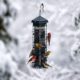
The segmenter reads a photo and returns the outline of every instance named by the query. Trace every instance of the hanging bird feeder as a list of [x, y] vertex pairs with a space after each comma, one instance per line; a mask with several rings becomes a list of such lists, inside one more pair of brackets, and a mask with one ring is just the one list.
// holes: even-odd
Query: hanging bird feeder
[[[47, 51], [47, 39], [46, 41], [47, 33], [47, 26], [48, 20], [41, 16], [41, 8], [40, 11], [39, 16], [32, 20], [33, 26], [33, 48], [30, 54], [30, 58], [31, 57], [29, 61], [29, 62], [32, 61], [32, 67], [37, 68], [46, 68], [50, 65], [47, 64], [47, 59], [48, 55], [50, 52], [51, 51]], [[42, 3], [41, 5], [43, 6]]]

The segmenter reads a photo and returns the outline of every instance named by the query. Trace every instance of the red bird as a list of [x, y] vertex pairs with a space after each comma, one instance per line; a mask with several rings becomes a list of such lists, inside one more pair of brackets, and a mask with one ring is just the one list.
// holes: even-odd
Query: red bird
[[33, 55], [29, 60], [28, 63], [32, 61], [33, 62], [37, 61], [36, 60], [36, 56]]
[[49, 31], [47, 38], [48, 43], [50, 46], [51, 37], [51, 33]]

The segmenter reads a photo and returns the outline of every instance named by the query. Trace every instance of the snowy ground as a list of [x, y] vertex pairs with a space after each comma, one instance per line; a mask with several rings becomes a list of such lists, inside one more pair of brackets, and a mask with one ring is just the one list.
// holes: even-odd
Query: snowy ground
[[[19, 45], [17, 46], [13, 45], [13, 43], [7, 47], [6, 47], [2, 41], [0, 41], [0, 78], [3, 80], [8, 80], [2, 76], [5, 71], [7, 71], [12, 75], [11, 80], [80, 80], [80, 58], [79, 60], [80, 55], [80, 51], [78, 51], [78, 54], [74, 54], [74, 52], [73, 51], [77, 49], [80, 44], [80, 30], [78, 25], [77, 28], [74, 24], [74, 17], [77, 17], [80, 12], [80, 0], [14, 0], [12, 3], [12, 0], [9, 0], [12, 4], [18, 11], [18, 13], [15, 21], [12, 22], [10, 27], [8, 29], [9, 33], [14, 37], [18, 39], [19, 43]], [[52, 36], [51, 44], [50, 48], [48, 45], [48, 49], [52, 52], [48, 59], [48, 62], [53, 66], [47, 69], [35, 69], [31, 68], [30, 64], [27, 64], [29, 54], [32, 48], [32, 25], [31, 20], [38, 16], [40, 3], [42, 3], [43, 2], [45, 6], [43, 16], [49, 20], [49, 22], [47, 26], [48, 28], [48, 32], [51, 32]], [[5, 11], [5, 6], [4, 9], [3, 11]], [[2, 73], [1, 71], [2, 69]]]

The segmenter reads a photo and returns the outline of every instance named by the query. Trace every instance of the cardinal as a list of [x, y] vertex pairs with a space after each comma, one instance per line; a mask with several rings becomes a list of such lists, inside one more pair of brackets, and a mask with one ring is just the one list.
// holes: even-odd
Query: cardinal
[[47, 38], [48, 43], [50, 46], [51, 37], [51, 33], [49, 31]]
[[28, 63], [31, 62], [35, 62], [37, 58], [36, 57], [34, 54], [29, 60]]

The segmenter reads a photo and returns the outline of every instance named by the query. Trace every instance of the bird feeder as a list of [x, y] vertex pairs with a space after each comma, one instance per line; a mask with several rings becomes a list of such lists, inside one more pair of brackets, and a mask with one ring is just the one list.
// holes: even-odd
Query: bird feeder
[[43, 17], [40, 15], [39, 16], [32, 20], [33, 26], [33, 43], [32, 48], [33, 48], [30, 55], [31, 56], [33, 57], [29, 60], [33, 60], [32, 65], [32, 67], [37, 68], [45, 68], [45, 65], [49, 65], [47, 63], [47, 57], [48, 53], [47, 55], [45, 54], [47, 51], [47, 39], [46, 41], [47, 33], [47, 26], [48, 20]]

